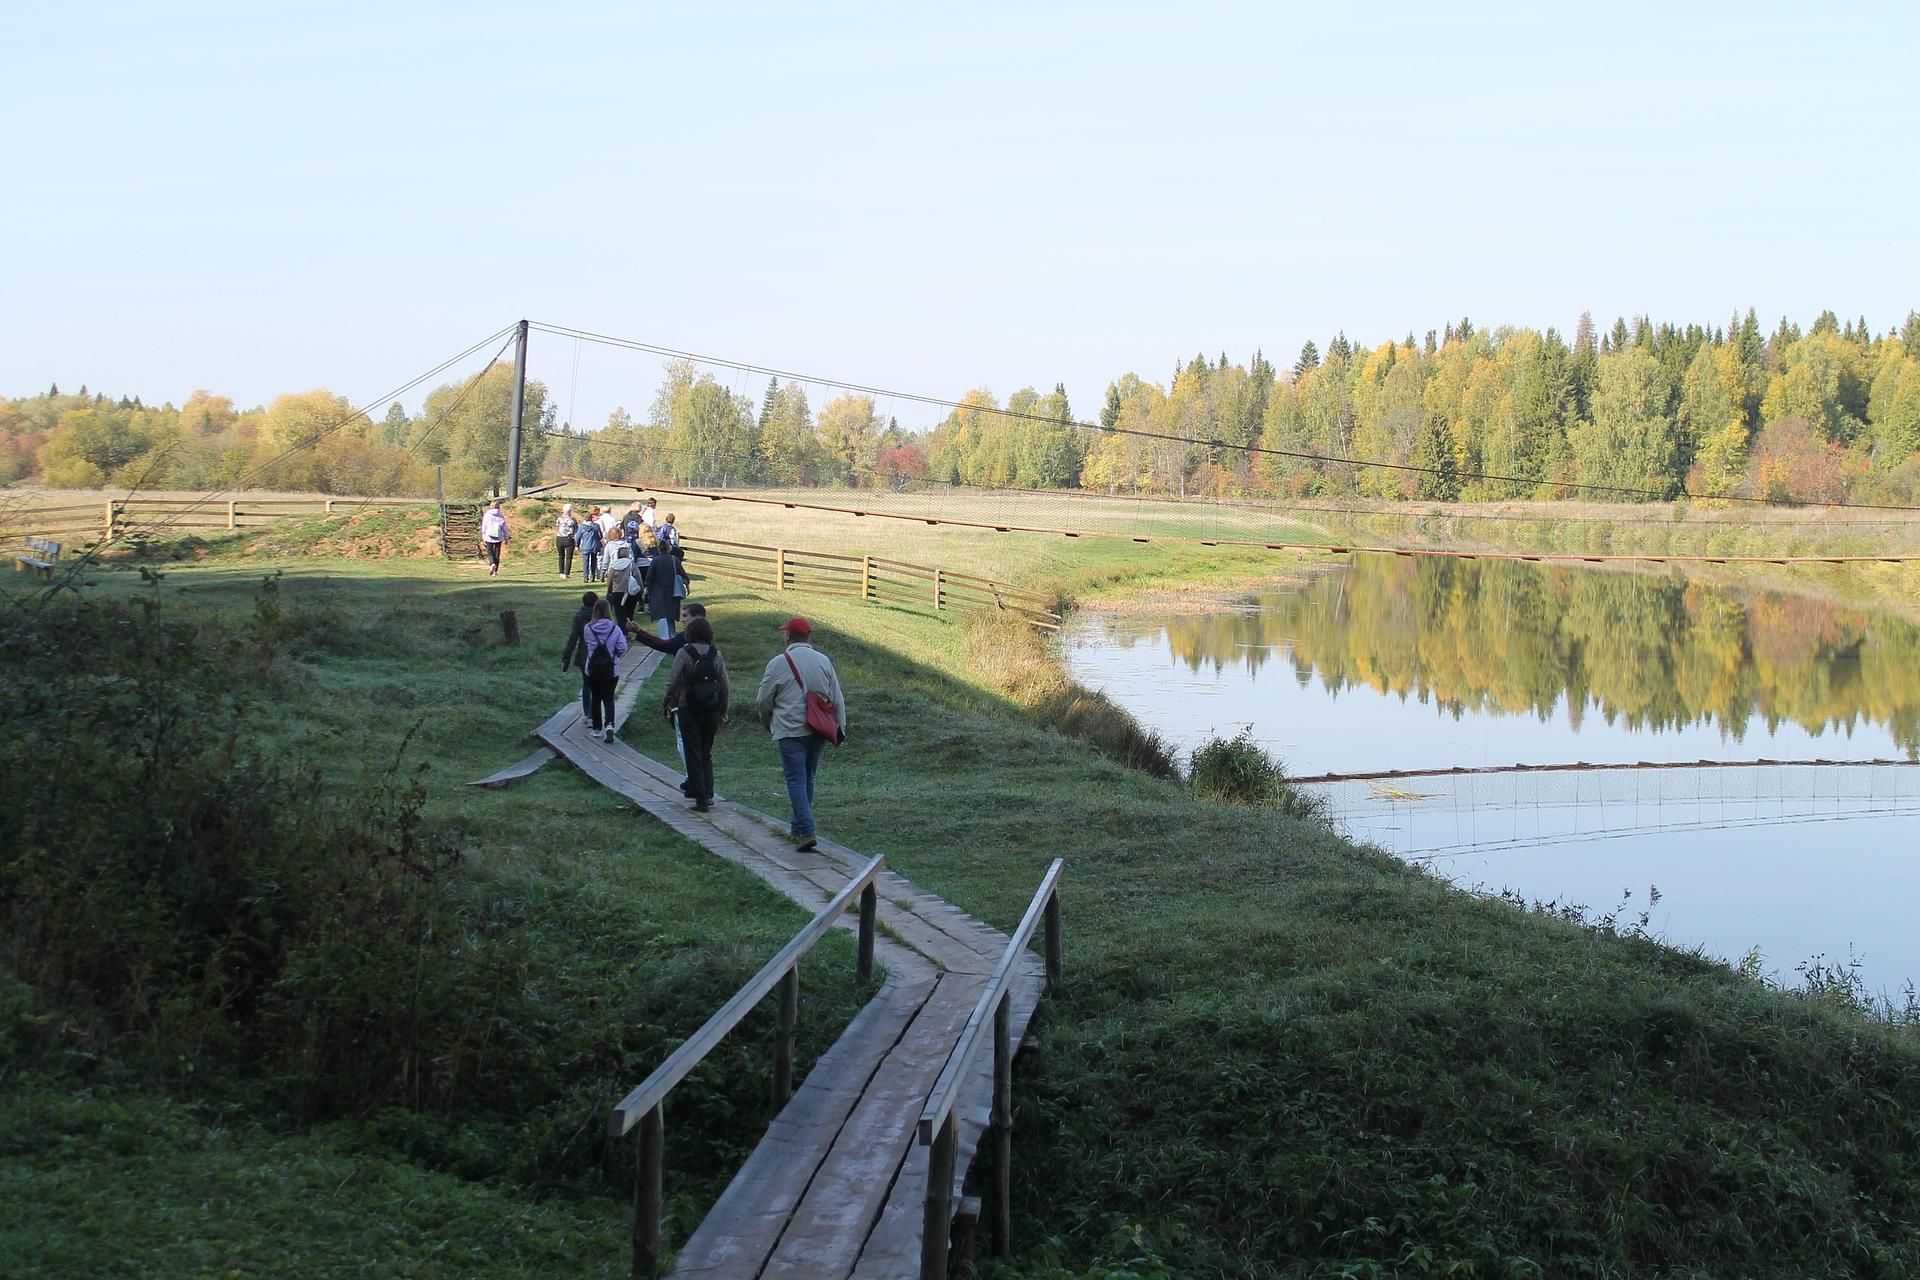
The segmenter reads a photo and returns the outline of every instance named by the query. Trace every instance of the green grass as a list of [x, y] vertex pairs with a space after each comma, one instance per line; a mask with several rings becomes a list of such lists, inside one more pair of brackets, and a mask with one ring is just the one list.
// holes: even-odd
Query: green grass
[[[209, 643], [250, 625], [263, 578], [277, 570], [281, 621], [231, 677], [247, 702], [245, 736], [269, 758], [325, 771], [338, 794], [353, 792], [401, 758], [407, 771], [424, 766], [426, 823], [458, 840], [467, 858], [451, 907], [473, 932], [472, 955], [508, 955], [467, 988], [475, 1007], [450, 1011], [449, 1053], [478, 1049], [500, 1078], [466, 1095], [457, 1080], [413, 1111], [369, 1106], [312, 1131], [273, 1104], [278, 1090], [237, 1063], [201, 1084], [162, 1062], [167, 1046], [81, 1036], [77, 1017], [50, 1043], [25, 1053], [62, 1015], [0, 982], [0, 1034], [0, 1079], [11, 1093], [29, 1079], [40, 1106], [97, 1096], [135, 1119], [106, 1126], [81, 1118], [60, 1149], [59, 1229], [48, 1226], [49, 1157], [29, 1138], [37, 1112], [15, 1110], [0, 1141], [0, 1222], [39, 1223], [0, 1236], [0, 1273], [201, 1275], [274, 1255], [315, 1258], [307, 1274], [516, 1275], [551, 1269], [561, 1256], [587, 1274], [625, 1268], [632, 1140], [615, 1148], [603, 1137], [607, 1111], [806, 922], [807, 914], [744, 871], [711, 856], [563, 766], [550, 766], [514, 790], [493, 792], [464, 785], [525, 754], [527, 730], [579, 693], [578, 675], [559, 672], [558, 653], [572, 610], [568, 593], [541, 581], [486, 581], [473, 569], [439, 561], [167, 565], [157, 586], [117, 568], [93, 572], [83, 589], [91, 600], [158, 596], [164, 617], [190, 619]], [[669, 1241], [683, 1237], [759, 1136], [766, 1117], [772, 1010], [759, 1010], [669, 1101]], [[852, 942], [834, 933], [804, 963], [799, 1052], [803, 1071], [871, 992], [855, 983]], [[196, 1200], [189, 1186], [168, 1189], [172, 1226], [161, 1213], [139, 1232], [115, 1229], [143, 1216], [122, 1175], [136, 1128], [139, 1165], [159, 1171], [285, 1166], [288, 1176], [253, 1178], [244, 1195]], [[313, 1176], [340, 1184], [328, 1212], [303, 1229]], [[501, 643], [500, 610], [519, 608], [527, 639], [518, 649]], [[375, 1216], [366, 1241], [354, 1242], [354, 1214]], [[210, 1147], [196, 1136], [202, 1127], [228, 1135]], [[525, 1249], [501, 1248], [503, 1232], [530, 1242]], [[152, 1108], [160, 1118], [148, 1133], [138, 1121]]]
[[[1058, 732], [980, 654], [996, 637], [954, 616], [727, 588], [706, 593], [740, 700], [749, 700], [783, 617], [806, 612], [850, 695], [852, 740], [822, 766], [820, 829], [1005, 928], [1017, 919], [1049, 858], [1066, 856], [1067, 980], [1040, 1008], [1037, 1051], [1016, 1072], [1014, 1261], [1003, 1276], [1908, 1276], [1920, 1269], [1920, 1044], [1830, 1003], [1771, 991], [1709, 959], [1473, 897], [1284, 813], [1215, 803], [1124, 767]], [[430, 817], [465, 834], [480, 893], [523, 897], [543, 937], [540, 1002], [553, 1004], [555, 1034], [592, 1041], [591, 993], [644, 970], [689, 1027], [799, 915], [553, 767], [513, 792], [480, 795], [457, 785], [516, 756], [513, 737], [578, 689], [556, 662], [571, 597], [539, 559], [520, 558], [495, 582], [438, 564], [289, 564], [284, 598], [311, 639], [293, 660], [303, 683], [270, 735], [287, 749], [342, 753], [351, 740], [382, 761], [407, 730], [434, 765]], [[562, 1192], [528, 1193], [540, 1175], [502, 1157], [526, 1139], [460, 1140], [467, 1126], [358, 1118], [346, 1148], [378, 1180], [462, 1171], [458, 1208], [436, 1229], [448, 1248], [472, 1248], [472, 1223], [503, 1198], [553, 1216], [527, 1228], [531, 1258], [588, 1212], [573, 1270], [614, 1265], [621, 1207], [595, 1179], [607, 1153], [558, 1152], [595, 1097], [541, 1119], [551, 1170], [576, 1169]], [[1102, 548], [1073, 571], [1041, 566], [1072, 590], [1246, 573], [1251, 556], [1180, 563]], [[716, 746], [722, 795], [784, 814], [777, 762], [743, 712]], [[172, 571], [160, 591], [213, 617], [241, 610], [264, 566], [215, 564]], [[703, 1116], [751, 1108], [717, 1073], [691, 1081], [669, 1106], [669, 1173]], [[43, 1157], [11, 1147], [0, 1165], [0, 1217], [22, 1212], [55, 1174]], [[341, 1128], [248, 1135], [249, 1160], [325, 1162]], [[215, 1176], [221, 1159], [194, 1146], [190, 1127], [159, 1127], [177, 1178]], [[62, 1170], [95, 1169], [107, 1187], [125, 1154], [96, 1136], [66, 1155]], [[72, 1235], [115, 1221], [123, 1198], [105, 1189], [72, 1206]], [[666, 759], [666, 732], [642, 701], [628, 739]], [[136, 1271], [201, 1274], [157, 1243], [133, 1256]], [[515, 651], [493, 641], [500, 608], [517, 608], [529, 643]], [[506, 1259], [416, 1274], [516, 1274]], [[725, 1141], [693, 1177], [719, 1178]], [[221, 1209], [220, 1231], [245, 1238], [242, 1219]], [[832, 1028], [833, 1014], [806, 1009], [802, 1026]], [[383, 1188], [363, 1202], [377, 1216], [394, 1196]], [[803, 994], [836, 988], [825, 976], [802, 981]]]

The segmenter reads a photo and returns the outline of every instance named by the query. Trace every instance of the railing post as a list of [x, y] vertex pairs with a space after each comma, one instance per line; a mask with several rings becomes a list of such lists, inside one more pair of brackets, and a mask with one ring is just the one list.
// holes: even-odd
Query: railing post
[[935, 567], [933, 571], [933, 606], [936, 612], [942, 608], [942, 598], [943, 576], [940, 568]]
[[872, 557], [863, 555], [861, 571], [861, 591], [863, 602], [871, 601], [873, 597], [872, 588]]
[[113, 539], [115, 534], [115, 517], [114, 504], [111, 499], [107, 499], [105, 503], [103, 521], [103, 540], [110, 543]]
[[1049, 898], [1044, 911], [1045, 953], [1045, 962], [1049, 991], [1057, 986], [1061, 979], [1063, 968], [1063, 939], [1059, 897], [1057, 889]]
[[237, 502], [230, 500], [227, 504], [227, 529], [232, 530], [236, 529]]
[[994, 1024], [993, 1096], [991, 1118], [994, 1141], [994, 1169], [990, 1214], [990, 1246], [994, 1257], [1007, 1257], [1010, 1251], [1011, 1158], [1012, 1154], [1011, 1073], [1011, 990], [1004, 992], [996, 1006]]
[[784, 548], [775, 548], [775, 563], [774, 584], [775, 590], [784, 590], [786, 582], [786, 552]]
[[858, 944], [858, 980], [863, 983], [871, 981], [873, 970], [877, 908], [877, 887], [870, 882], [863, 890], [860, 898]]
[[779, 1005], [775, 1033], [772, 1097], [772, 1112], [777, 1115], [791, 1097], [798, 996], [798, 969], [797, 964], [782, 977], [779, 988]]
[[324, 501], [324, 515], [332, 515], [333, 509], [334, 502], [332, 498], [326, 498]]
[[663, 1108], [658, 1103], [642, 1117], [639, 1128], [633, 1235], [633, 1274], [649, 1280], [658, 1273], [661, 1248], [661, 1211], [663, 1200]]
[[927, 1182], [924, 1200], [922, 1251], [920, 1273], [921, 1280], [946, 1280], [951, 1224], [951, 1194], [955, 1162], [957, 1119], [950, 1111], [929, 1148]]

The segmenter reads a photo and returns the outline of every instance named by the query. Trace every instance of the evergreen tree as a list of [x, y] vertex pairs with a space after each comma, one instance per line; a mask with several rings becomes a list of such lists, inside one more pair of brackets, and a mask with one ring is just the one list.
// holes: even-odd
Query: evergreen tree
[[1105, 403], [1099, 416], [1100, 424], [1105, 430], [1112, 431], [1116, 425], [1123, 410], [1123, 403], [1117, 383], [1110, 383]]
[[1463, 317], [1455, 329], [1456, 336], [1463, 342], [1470, 342], [1475, 331], [1469, 318]]
[[1353, 350], [1353, 346], [1345, 336], [1343, 331], [1339, 331], [1329, 345], [1328, 352], [1328, 358], [1331, 362], [1335, 360], [1345, 363], [1351, 360]]
[[1294, 379], [1297, 381], [1320, 366], [1320, 356], [1315, 344], [1310, 338], [1304, 344], [1293, 368]]
[[1435, 330], [1430, 329], [1425, 333], [1424, 352], [1428, 357], [1434, 355], [1438, 347]]
[[1910, 311], [1900, 328], [1900, 338], [1908, 356], [1920, 356], [1920, 312]]
[[1627, 324], [1624, 317], [1617, 317], [1611, 332], [1611, 351], [1615, 353], [1625, 351], [1630, 344], [1630, 337]]
[[1413, 464], [1426, 469], [1419, 474], [1416, 493], [1422, 500], [1451, 501], [1459, 497], [1459, 483], [1451, 433], [1444, 414], [1433, 412], [1427, 415], [1412, 460]]
[[1815, 335], [1826, 334], [1840, 334], [1840, 323], [1834, 311], [1828, 309], [1822, 311], [1816, 318], [1810, 332]]

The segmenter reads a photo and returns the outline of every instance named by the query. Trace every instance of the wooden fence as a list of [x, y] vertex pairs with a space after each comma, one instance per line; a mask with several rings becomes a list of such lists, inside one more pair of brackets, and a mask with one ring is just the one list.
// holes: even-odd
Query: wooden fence
[[658, 1270], [661, 1247], [660, 1217], [664, 1188], [664, 1102], [669, 1093], [777, 986], [779, 991], [771, 1094], [772, 1112], [776, 1116], [792, 1095], [799, 962], [858, 898], [857, 975], [862, 983], [872, 980], [877, 912], [877, 878], [885, 864], [884, 856], [876, 856], [778, 953], [720, 1009], [614, 1108], [609, 1123], [609, 1136], [617, 1140], [639, 1125], [632, 1268], [636, 1276], [653, 1276]]
[[920, 1280], [943, 1280], [948, 1274], [948, 1233], [952, 1215], [951, 1197], [955, 1178], [958, 1122], [953, 1110], [984, 1043], [989, 1020], [992, 1028], [993, 1085], [989, 1127], [994, 1143], [993, 1184], [989, 1191], [991, 1251], [1002, 1258], [1010, 1253], [1012, 1090], [1011, 983], [1016, 966], [1037, 929], [1044, 924], [1045, 968], [1049, 991], [1059, 983], [1063, 966], [1063, 939], [1058, 887], [1065, 859], [1053, 859], [1019, 926], [1013, 932], [954, 1049], [923, 1108], [917, 1127], [918, 1141], [929, 1150], [924, 1209]]
[[261, 527], [290, 517], [327, 515], [369, 507], [425, 506], [423, 500], [386, 498], [304, 498], [282, 499], [246, 498], [135, 498], [107, 499], [52, 505], [23, 505], [11, 508], [0, 507], [0, 545], [23, 542], [27, 536], [47, 537], [77, 547], [134, 536], [155, 536], [176, 531], [245, 529]]
[[851, 598], [877, 603], [972, 611], [989, 610], [1012, 614], [1040, 629], [1057, 632], [1061, 621], [1053, 596], [995, 580], [883, 557], [847, 555], [683, 536], [690, 571], [698, 575], [784, 591]]

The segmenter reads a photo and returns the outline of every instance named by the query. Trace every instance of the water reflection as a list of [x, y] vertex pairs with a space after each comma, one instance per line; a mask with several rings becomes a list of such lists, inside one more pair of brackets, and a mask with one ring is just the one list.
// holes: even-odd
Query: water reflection
[[[1359, 556], [1346, 568], [1247, 598], [1240, 609], [1178, 616], [1094, 615], [1076, 619], [1062, 646], [1074, 678], [1105, 691], [1184, 750], [1245, 726], [1296, 775], [1586, 762], [1920, 759], [1920, 628], [1902, 619], [1779, 592], [1721, 590], [1682, 578], [1519, 563]], [[1920, 807], [1920, 767], [1615, 770], [1338, 784], [1324, 788], [1350, 835], [1426, 863], [1468, 885], [1608, 908], [1626, 885], [1658, 884], [1666, 895], [1653, 924], [1674, 942], [1702, 945], [1730, 960], [1758, 945], [1778, 972], [1815, 953], [1861, 956], [1868, 982], [1883, 989], [1920, 976], [1920, 938], [1909, 938], [1904, 906], [1920, 865], [1911, 855]]]
[[[1770, 592], [1732, 593], [1677, 578], [1508, 562], [1362, 556], [1344, 570], [1317, 575], [1301, 586], [1257, 595], [1241, 611], [1156, 618], [1117, 616], [1097, 622], [1098, 635], [1073, 637], [1068, 648], [1155, 646], [1193, 673], [1244, 672], [1251, 681], [1272, 663], [1287, 662], [1297, 686], [1317, 681], [1332, 696], [1360, 688], [1432, 705], [1449, 716], [1561, 718], [1578, 735], [1590, 716], [1634, 732], [1713, 727], [1717, 738], [1738, 743], [1794, 725], [1811, 737], [1879, 725], [1886, 740], [1908, 759], [1920, 759], [1920, 628], [1900, 619], [1870, 614], [1814, 598]], [[1464, 762], [1433, 758], [1428, 766]]]

